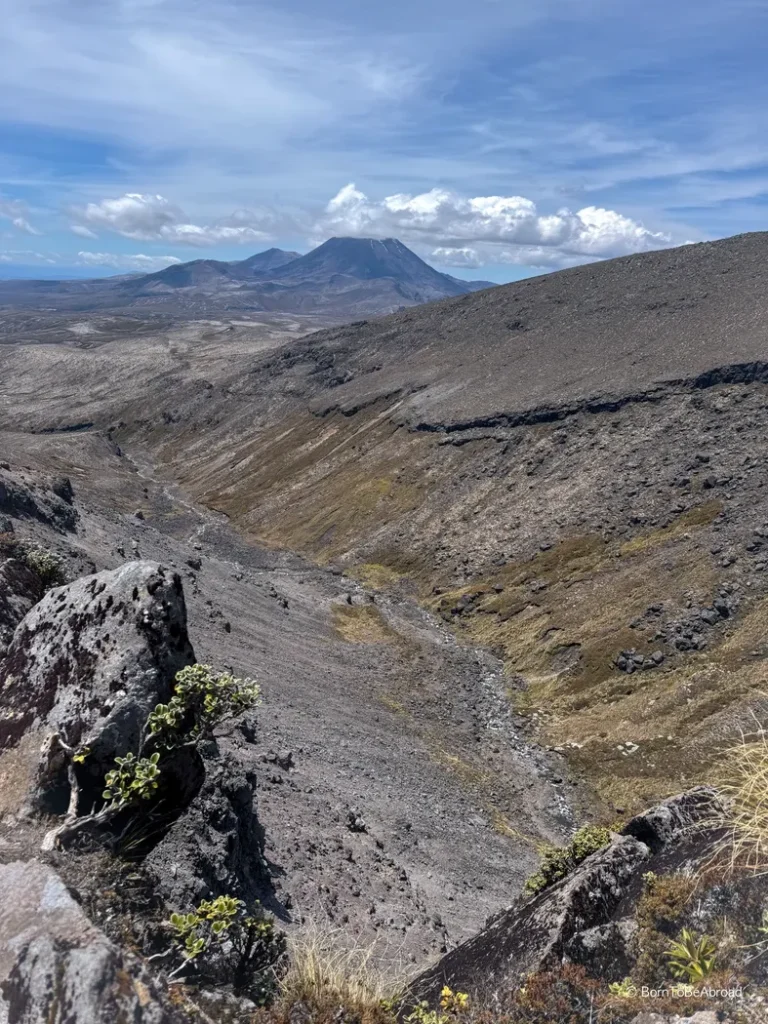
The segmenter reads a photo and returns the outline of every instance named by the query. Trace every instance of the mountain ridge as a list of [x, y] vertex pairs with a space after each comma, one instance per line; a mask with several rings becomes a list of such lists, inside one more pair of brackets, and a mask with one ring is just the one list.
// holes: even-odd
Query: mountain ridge
[[129, 308], [156, 309], [179, 314], [234, 310], [289, 313], [324, 313], [343, 319], [359, 315], [376, 315], [493, 286], [490, 282], [465, 282], [436, 270], [396, 239], [381, 240], [333, 237], [306, 254], [272, 248], [239, 261], [224, 261], [204, 258], [174, 264], [148, 274], [73, 281], [0, 281], [0, 305], [30, 308], [56, 302], [56, 308], [83, 311]]

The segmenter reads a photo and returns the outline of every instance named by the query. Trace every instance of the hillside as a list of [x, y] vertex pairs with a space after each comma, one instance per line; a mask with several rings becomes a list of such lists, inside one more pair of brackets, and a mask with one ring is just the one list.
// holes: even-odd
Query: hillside
[[154, 273], [80, 281], [0, 281], [0, 308], [35, 309], [52, 307], [58, 311], [81, 311], [130, 310], [180, 316], [195, 316], [229, 312], [318, 314], [339, 322], [360, 315], [375, 315], [492, 286], [489, 282], [466, 282], [436, 271], [395, 239], [332, 238], [305, 255], [273, 248], [240, 261], [197, 260], [174, 264]]
[[[634, 807], [698, 781], [715, 742], [746, 723], [760, 679], [766, 584], [763, 531], [768, 528], [763, 500], [765, 411], [768, 235], [758, 234], [580, 268], [405, 312], [371, 323], [320, 332], [276, 351], [235, 373], [205, 400], [174, 398], [172, 428], [139, 421], [120, 430], [121, 438], [148, 445], [178, 483], [257, 540], [342, 564], [348, 573], [415, 596], [467, 639], [487, 644], [503, 658], [517, 691], [512, 702], [538, 722], [544, 741], [568, 754], [575, 777], [589, 781], [597, 804]], [[627, 678], [625, 651], [635, 651], [645, 670]]]
[[[192, 906], [190, 893], [256, 893], [291, 935], [318, 919], [373, 953], [380, 967], [398, 957], [417, 975], [411, 991], [436, 1003], [445, 982], [473, 992], [477, 1016], [449, 1015], [446, 1024], [498, 1024], [480, 989], [502, 983], [514, 1004], [505, 1024], [559, 1024], [571, 998], [582, 1001], [578, 1024], [593, 1020], [591, 996], [609, 1004], [611, 1024], [644, 1024], [644, 1004], [605, 990], [628, 976], [643, 984], [667, 981], [665, 950], [683, 927], [716, 933], [723, 985], [743, 971], [754, 987], [767, 983], [762, 960], [741, 955], [763, 935], [764, 878], [711, 859], [723, 830], [701, 832], [713, 803], [728, 746], [756, 736], [765, 719], [768, 612], [768, 358], [768, 234], [755, 234], [582, 267], [296, 337], [274, 323], [95, 317], [86, 347], [57, 340], [93, 322], [59, 312], [37, 344], [0, 345], [0, 510], [3, 514], [0, 676], [7, 713], [0, 721], [0, 788], [11, 827], [0, 853], [0, 887], [14, 885], [13, 863], [36, 857], [46, 823], [18, 814], [29, 783], [18, 779], [40, 753], [39, 720], [75, 707], [95, 713], [81, 695], [112, 680], [115, 636], [127, 635], [138, 651], [204, 661], [261, 681], [265, 702], [252, 719], [229, 722], [205, 757], [199, 795], [152, 838], [139, 870], [56, 850], [50, 863], [123, 951], [158, 952], [156, 906]], [[78, 581], [42, 600], [13, 550], [20, 543], [45, 545]], [[278, 268], [301, 288], [338, 256], [333, 246], [315, 259], [297, 258]], [[25, 689], [52, 663], [65, 694], [53, 708], [42, 682], [37, 705]], [[359, 289], [389, 277], [392, 250], [374, 248]], [[48, 317], [14, 312], [15, 330], [43, 331]], [[597, 823], [585, 840], [551, 852], [585, 822]], [[551, 1010], [528, 1017], [527, 998], [543, 993]], [[544, 851], [543, 883], [520, 895]], [[376, 1016], [348, 1018], [395, 1024], [376, 1001]], [[342, 1019], [335, 1003], [321, 1022]], [[227, 1019], [224, 1002], [207, 1019]], [[139, 599], [146, 615], [124, 612]]]

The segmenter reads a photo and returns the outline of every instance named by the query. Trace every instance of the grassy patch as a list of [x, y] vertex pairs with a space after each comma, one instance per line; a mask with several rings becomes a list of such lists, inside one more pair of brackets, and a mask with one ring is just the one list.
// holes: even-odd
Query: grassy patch
[[657, 547], [682, 536], [691, 530], [703, 527], [711, 524], [723, 510], [722, 502], [718, 500], [711, 500], [695, 507], [681, 514], [674, 522], [667, 526], [636, 537], [622, 544], [618, 552], [622, 557], [645, 551]]
[[338, 604], [332, 608], [332, 618], [335, 631], [346, 641], [359, 644], [373, 644], [394, 643], [400, 640], [400, 636], [386, 621], [379, 610], [375, 606], [369, 605], [362, 606]]
[[361, 564], [351, 567], [348, 571], [348, 576], [358, 580], [366, 585], [379, 589], [385, 589], [397, 583], [407, 575], [385, 564], [370, 562]]

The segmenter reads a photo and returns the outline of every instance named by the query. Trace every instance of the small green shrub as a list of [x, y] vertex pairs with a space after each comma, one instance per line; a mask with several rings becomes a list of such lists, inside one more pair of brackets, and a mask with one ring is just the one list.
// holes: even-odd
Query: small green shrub
[[620, 982], [616, 982], [609, 984], [609, 991], [611, 995], [623, 999], [627, 999], [634, 998], [637, 993], [637, 989], [631, 977], [626, 977]]
[[[102, 794], [104, 800], [124, 806], [151, 798], [158, 787], [160, 772], [158, 765], [161, 753], [155, 752], [148, 758], [138, 758], [130, 752], [123, 757], [115, 758], [116, 768], [107, 773], [105, 779], [106, 787]], [[73, 760], [82, 761], [85, 754], [74, 755]]]
[[[195, 746], [211, 736], [217, 724], [259, 703], [260, 687], [250, 679], [239, 679], [228, 673], [216, 672], [211, 666], [195, 664], [176, 673], [174, 694], [168, 704], [158, 704], [149, 715], [139, 749], [115, 760], [115, 767], [105, 773], [102, 797], [105, 803], [101, 808], [83, 816], [68, 820], [56, 830], [51, 842], [59, 846], [66, 845], [82, 832], [105, 827], [129, 805], [148, 804], [159, 789], [163, 771], [173, 757], [176, 749], [182, 746]], [[91, 753], [87, 748], [72, 750], [62, 747], [75, 763], [82, 763]], [[149, 806], [141, 815], [151, 817], [156, 808]], [[130, 826], [141, 825], [137, 818]]]
[[691, 984], [695, 984], [709, 977], [714, 972], [717, 949], [715, 942], [708, 936], [697, 937], [685, 927], [677, 940], [671, 943], [670, 948], [665, 952], [670, 970], [675, 978], [686, 981]]
[[469, 994], [454, 991], [445, 985], [441, 991], [440, 1010], [430, 1010], [428, 1003], [424, 1001], [417, 1004], [409, 1015], [405, 1017], [406, 1024], [450, 1024], [467, 1011], [469, 1003]]
[[215, 727], [226, 719], [253, 707], [260, 702], [260, 686], [252, 680], [238, 678], [229, 673], [215, 671], [210, 665], [196, 664], [184, 668], [176, 674], [174, 694], [168, 704], [158, 704], [149, 716], [147, 724], [148, 730], [167, 748], [192, 740], [200, 740], [210, 735]]
[[593, 853], [603, 848], [610, 842], [611, 832], [607, 827], [592, 825], [585, 825], [577, 831], [566, 847], [548, 845], [544, 848], [542, 860], [539, 870], [526, 881], [525, 888], [527, 892], [535, 894], [563, 878], [580, 863]]
[[267, 1005], [274, 996], [281, 971], [285, 964], [286, 936], [275, 929], [273, 920], [264, 913], [257, 902], [249, 913], [243, 900], [224, 895], [210, 901], [204, 899], [193, 912], [172, 914], [169, 920], [182, 961], [175, 974], [189, 969], [192, 964], [203, 977], [214, 980], [231, 979], [236, 992], [245, 993], [260, 1006]]
[[61, 559], [50, 551], [38, 546], [27, 546], [19, 542], [14, 542], [14, 556], [25, 563], [29, 569], [35, 573], [40, 579], [45, 592], [55, 587], [60, 586], [67, 582], [66, 577]]

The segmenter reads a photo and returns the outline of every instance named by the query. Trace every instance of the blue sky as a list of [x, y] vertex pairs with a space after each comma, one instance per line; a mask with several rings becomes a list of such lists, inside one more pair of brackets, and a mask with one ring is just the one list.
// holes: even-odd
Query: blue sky
[[333, 0], [285, 0], [281, 3], [208, 0], [0, 0], [0, 275], [89, 275], [158, 268], [168, 262], [203, 257], [237, 259], [273, 245], [304, 250], [333, 234], [397, 236], [434, 264], [457, 275], [502, 281], [595, 259], [768, 227], [768, 0], [472, 0], [390, 0], [385, 5]]

